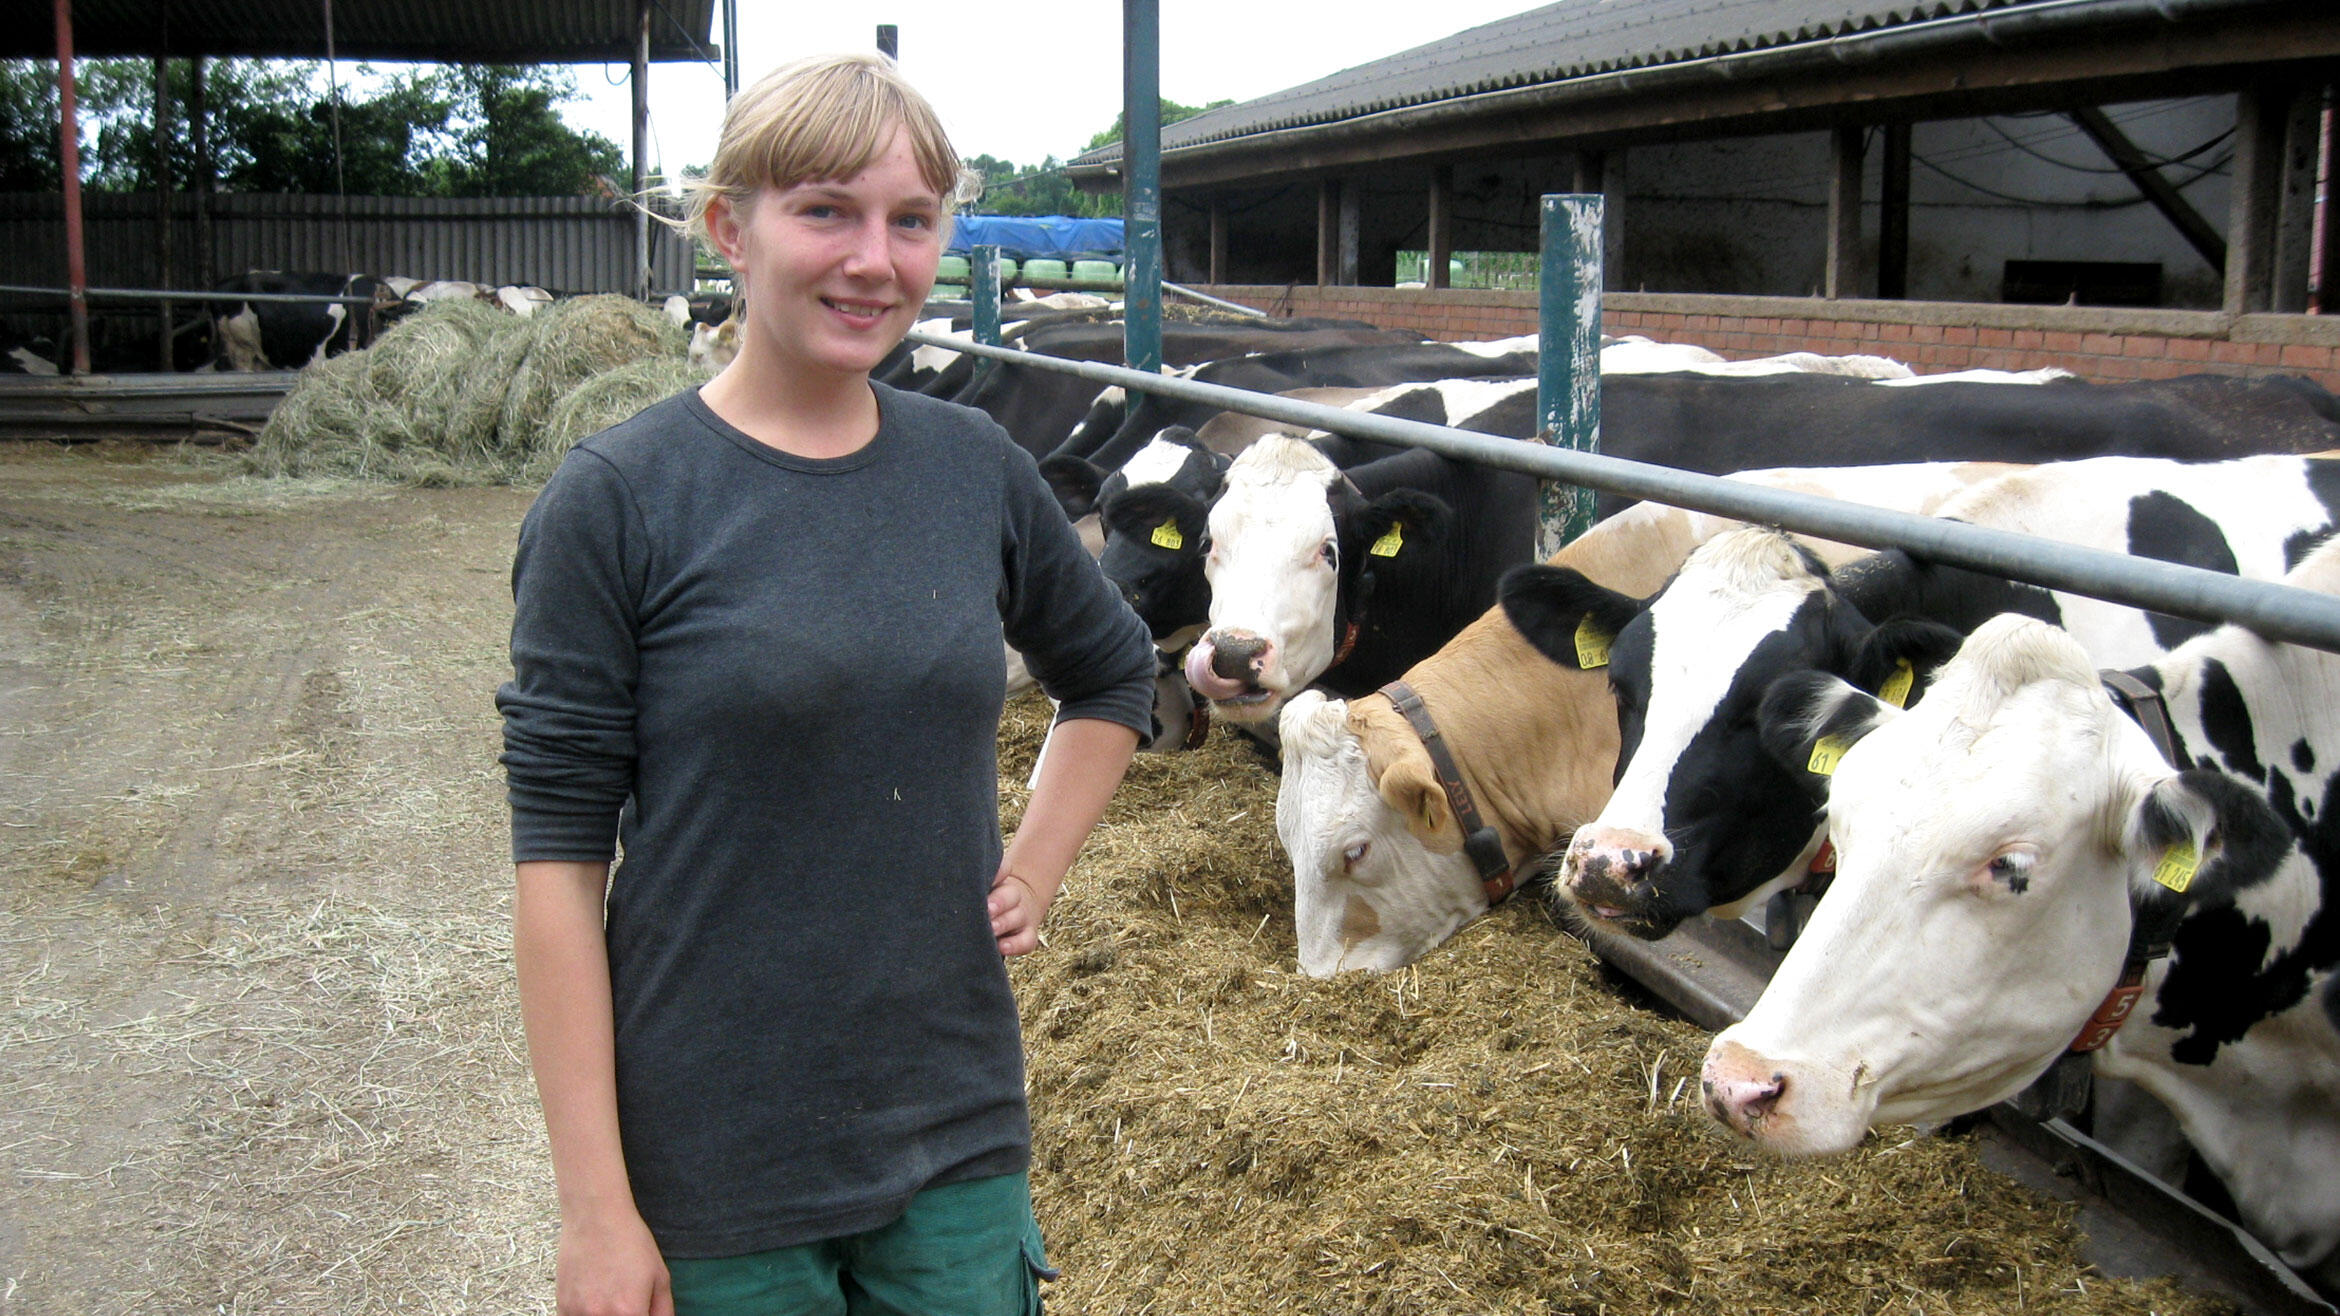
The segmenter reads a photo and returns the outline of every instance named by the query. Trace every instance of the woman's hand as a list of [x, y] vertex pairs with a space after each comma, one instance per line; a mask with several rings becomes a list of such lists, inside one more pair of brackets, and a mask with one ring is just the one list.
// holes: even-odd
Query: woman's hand
[[[992, 929], [1002, 956], [1015, 956], [1029, 953], [1038, 947], [1038, 933], [1052, 899], [1055, 884], [1040, 884], [1010, 871], [1004, 865], [995, 879], [988, 898], [988, 910]], [[1049, 895], [1040, 894], [1037, 885], [1049, 886]]]
[[674, 1316], [669, 1273], [651, 1235], [638, 1215], [630, 1211], [614, 1216], [565, 1214], [561, 1233], [556, 1286], [559, 1316]]

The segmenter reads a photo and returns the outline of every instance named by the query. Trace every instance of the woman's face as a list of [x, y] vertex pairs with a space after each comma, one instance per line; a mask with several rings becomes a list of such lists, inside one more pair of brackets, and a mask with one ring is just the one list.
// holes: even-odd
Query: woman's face
[[913, 324], [933, 283], [942, 246], [943, 201], [916, 168], [907, 134], [897, 130], [888, 146], [863, 172], [849, 179], [806, 182], [760, 191], [752, 205], [710, 226], [719, 246], [745, 278], [749, 336], [741, 355], [769, 354], [786, 370], [867, 376]]

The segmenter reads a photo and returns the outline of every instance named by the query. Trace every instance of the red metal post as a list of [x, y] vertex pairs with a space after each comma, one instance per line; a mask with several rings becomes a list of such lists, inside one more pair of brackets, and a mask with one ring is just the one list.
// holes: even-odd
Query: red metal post
[[82, 209], [78, 170], [77, 114], [73, 61], [71, 0], [56, 0], [54, 5], [61, 99], [60, 150], [68, 271], [69, 305], [72, 345], [71, 373], [89, 374], [90, 362]]

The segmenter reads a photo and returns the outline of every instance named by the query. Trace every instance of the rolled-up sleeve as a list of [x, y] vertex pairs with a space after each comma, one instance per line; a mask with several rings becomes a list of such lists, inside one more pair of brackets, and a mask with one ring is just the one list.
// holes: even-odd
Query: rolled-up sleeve
[[592, 452], [573, 451], [530, 509], [521, 526], [512, 577], [515, 609], [511, 640], [512, 678], [497, 691], [496, 706], [502, 715], [514, 861], [610, 861], [615, 851], [620, 814], [632, 789], [635, 765], [635, 698], [638, 670], [638, 604], [643, 595], [647, 550], [642, 518], [619, 473]]
[[1153, 681], [1157, 661], [1150, 633], [1080, 543], [1079, 537], [1038, 473], [1033, 457], [1006, 443], [1005, 583], [1001, 611], [1005, 639], [1025, 657], [1027, 668], [1044, 691], [1061, 705], [1056, 720], [1099, 719], [1130, 727], [1144, 740], [1153, 735]]

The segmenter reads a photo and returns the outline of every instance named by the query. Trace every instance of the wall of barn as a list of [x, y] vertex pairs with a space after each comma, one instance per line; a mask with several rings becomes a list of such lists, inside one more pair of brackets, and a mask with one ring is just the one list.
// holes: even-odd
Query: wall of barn
[[[1928, 374], [1971, 368], [2024, 369], [2057, 366], [2098, 382], [2204, 372], [2244, 375], [2298, 374], [2340, 394], [2340, 316], [2252, 314], [2173, 310], [1611, 292], [1603, 298], [1603, 331], [1701, 345], [1736, 360], [1794, 351], [1889, 356]], [[1531, 333], [1538, 327], [1536, 295], [1516, 292], [1296, 286], [1204, 286], [1201, 291], [1279, 315], [1344, 318], [1417, 331], [1439, 341], [1482, 340]]]
[[[635, 235], [631, 209], [594, 197], [488, 198], [392, 198], [220, 193], [211, 198], [212, 268], [221, 279], [250, 270], [346, 271], [496, 284], [531, 284], [564, 293], [631, 289]], [[88, 280], [95, 287], [164, 288], [156, 198], [151, 194], [84, 193], [84, 232]], [[0, 283], [58, 288], [66, 283], [62, 202], [58, 194], [0, 194]], [[170, 287], [196, 288], [199, 275], [195, 196], [174, 196]], [[691, 244], [654, 222], [651, 231], [654, 287], [682, 291], [692, 286]]]

